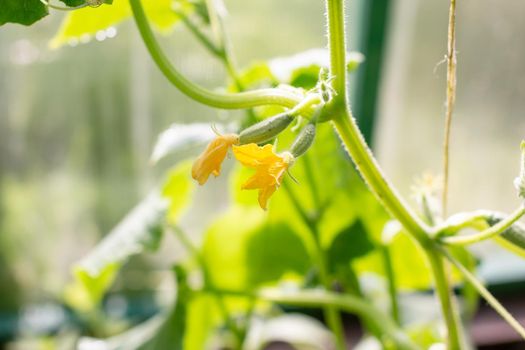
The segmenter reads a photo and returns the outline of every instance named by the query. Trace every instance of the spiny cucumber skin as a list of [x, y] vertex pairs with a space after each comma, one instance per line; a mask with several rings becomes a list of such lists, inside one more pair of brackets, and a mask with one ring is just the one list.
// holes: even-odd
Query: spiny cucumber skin
[[287, 113], [283, 113], [266, 119], [247, 128], [240, 132], [239, 136], [239, 140], [240, 144], [244, 144], [255, 143], [257, 144], [265, 142], [274, 138], [280, 133], [287, 128], [294, 119], [294, 117]]
[[310, 148], [314, 141], [316, 133], [316, 124], [309, 123], [302, 129], [300, 133], [295, 140], [291, 147], [290, 151], [295, 158], [296, 158], [302, 155]]

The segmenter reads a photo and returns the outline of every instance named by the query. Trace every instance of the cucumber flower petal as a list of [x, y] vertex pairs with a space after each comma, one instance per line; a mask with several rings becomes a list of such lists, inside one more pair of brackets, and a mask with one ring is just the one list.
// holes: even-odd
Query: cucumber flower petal
[[195, 161], [192, 168], [192, 175], [193, 179], [197, 180], [200, 185], [203, 185], [208, 179], [211, 173], [216, 177], [220, 174], [221, 169], [221, 165], [227, 154], [229, 148], [233, 145], [238, 144], [239, 140], [239, 136], [235, 134], [228, 134], [226, 135], [220, 135], [210, 142], [204, 151]]
[[259, 189], [258, 201], [262, 209], [266, 210], [268, 200], [281, 184], [282, 178], [289, 167], [293, 164], [294, 158], [290, 152], [284, 152], [280, 154], [275, 153], [272, 145], [268, 144], [262, 147], [252, 143], [240, 146], [233, 146], [233, 151], [234, 155], [244, 166], [255, 169], [255, 174], [251, 177], [242, 185], [242, 189]]

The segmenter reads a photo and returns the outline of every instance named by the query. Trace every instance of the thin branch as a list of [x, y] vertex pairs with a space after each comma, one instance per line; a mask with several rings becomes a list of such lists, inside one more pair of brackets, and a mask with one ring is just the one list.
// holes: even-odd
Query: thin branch
[[504, 307], [485, 287], [474, 275], [450, 254], [446, 249], [440, 248], [441, 253], [451, 262], [475, 288], [479, 293], [494, 309], [524, 340], [525, 338], [525, 330], [521, 324], [507, 311]]
[[456, 13], [456, 0], [450, 0], [448, 34], [448, 52], [446, 57], [447, 63], [447, 78], [446, 101], [445, 129], [444, 132], [443, 157], [443, 179], [442, 214], [444, 218], [447, 214], [448, 194], [449, 187], [450, 137], [452, 120], [456, 96]]
[[181, 74], [170, 62], [162, 50], [153, 33], [148, 21], [140, 0], [130, 0], [130, 3], [134, 18], [143, 40], [152, 58], [167, 79], [182, 92], [191, 98], [199, 102], [213, 107], [227, 109], [242, 109], [255, 107], [265, 105], [279, 105], [290, 108], [298, 104], [303, 97], [298, 94], [282, 89], [263, 89], [239, 93], [223, 93], [211, 91], [193, 83]]
[[475, 243], [495, 237], [501, 234], [510, 227], [524, 215], [525, 215], [525, 206], [521, 206], [517, 209], [510, 215], [496, 224], [497, 225], [492, 226], [487, 229], [475, 234], [462, 236], [453, 236], [443, 237], [441, 240], [442, 243], [449, 245], [461, 245], [459, 246], [467, 245]]

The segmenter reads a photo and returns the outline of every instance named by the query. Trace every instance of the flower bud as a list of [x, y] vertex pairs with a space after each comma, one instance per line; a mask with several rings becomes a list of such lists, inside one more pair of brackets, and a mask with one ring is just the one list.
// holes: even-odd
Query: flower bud
[[270, 140], [275, 137], [288, 127], [289, 124], [293, 121], [294, 117], [286, 112], [272, 117], [268, 118], [245, 129], [239, 134], [239, 140], [240, 144], [245, 144], [254, 143], [258, 144]]
[[295, 158], [299, 157], [307, 151], [312, 145], [315, 138], [316, 131], [316, 127], [315, 123], [309, 123], [303, 128], [295, 140], [291, 147], [290, 151]]

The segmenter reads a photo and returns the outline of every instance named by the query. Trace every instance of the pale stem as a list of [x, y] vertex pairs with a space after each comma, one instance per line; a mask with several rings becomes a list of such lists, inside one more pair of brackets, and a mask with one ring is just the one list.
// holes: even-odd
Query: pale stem
[[523, 327], [485, 287], [473, 274], [458, 261], [445, 249], [441, 248], [441, 252], [461, 273], [474, 287], [478, 292], [494, 309], [524, 340], [525, 338], [525, 330]]
[[443, 152], [443, 180], [442, 213], [443, 217], [447, 217], [448, 190], [449, 188], [449, 169], [450, 139], [451, 127], [455, 101], [456, 95], [456, 34], [455, 26], [456, 22], [456, 0], [450, 0], [448, 34], [448, 50], [446, 58], [447, 60], [447, 73], [446, 106]]

